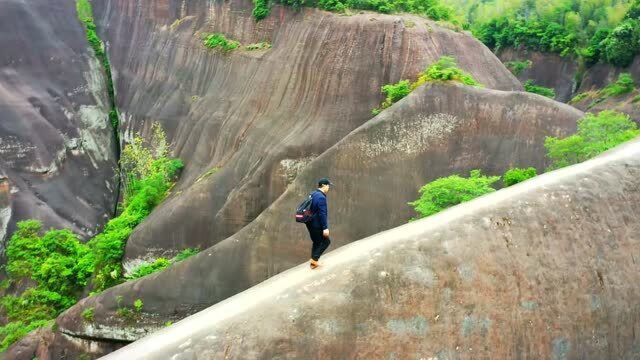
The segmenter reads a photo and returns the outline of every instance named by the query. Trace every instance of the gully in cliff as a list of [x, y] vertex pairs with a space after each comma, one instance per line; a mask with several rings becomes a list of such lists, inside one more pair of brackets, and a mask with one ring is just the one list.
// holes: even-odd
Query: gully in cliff
[[328, 224], [328, 213], [326, 196], [330, 189], [333, 185], [328, 178], [323, 178], [318, 181], [318, 188], [313, 192], [297, 207], [295, 217], [297, 222], [305, 223], [312, 241], [311, 257], [310, 264], [311, 269], [316, 269], [319, 265], [318, 260], [330, 244]]

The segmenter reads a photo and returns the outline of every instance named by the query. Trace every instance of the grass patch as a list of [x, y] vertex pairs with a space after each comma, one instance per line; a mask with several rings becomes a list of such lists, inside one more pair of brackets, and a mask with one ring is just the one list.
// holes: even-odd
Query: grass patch
[[580, 93], [573, 97], [569, 102], [569, 104], [575, 104], [580, 102], [588, 98], [590, 98], [596, 95], [597, 95], [597, 93], [589, 92], [582, 92], [584, 93]]
[[197, 183], [206, 178], [218, 172], [221, 169], [218, 167], [214, 167], [212, 168], [203, 174], [198, 177], [195, 182], [196, 183]]
[[555, 98], [556, 94], [554, 89], [536, 85], [534, 83], [532, 79], [528, 80], [524, 83], [524, 87], [525, 91], [532, 93], [533, 93], [547, 97], [552, 99]]
[[614, 83], [610, 84], [601, 90], [601, 95], [608, 97], [617, 96], [629, 93], [635, 90], [635, 84], [633, 79], [629, 73], [621, 73], [618, 78]]
[[211, 34], [205, 33], [202, 38], [203, 40], [203, 45], [208, 48], [213, 49], [218, 49], [224, 52], [229, 52], [238, 48], [241, 44], [237, 41], [227, 39], [224, 34], [219, 33], [215, 33]]
[[267, 50], [271, 48], [272, 46], [270, 43], [266, 42], [260, 42], [258, 43], [250, 44], [245, 46], [244, 49], [249, 51], [258, 50]]
[[131, 280], [140, 278], [147, 275], [160, 271], [166, 268], [175, 263], [179, 262], [197, 254], [200, 251], [197, 249], [190, 248], [182, 250], [177, 256], [170, 260], [161, 257], [150, 263], [149, 262], [145, 262], [140, 265], [131, 272], [126, 278], [127, 280]]

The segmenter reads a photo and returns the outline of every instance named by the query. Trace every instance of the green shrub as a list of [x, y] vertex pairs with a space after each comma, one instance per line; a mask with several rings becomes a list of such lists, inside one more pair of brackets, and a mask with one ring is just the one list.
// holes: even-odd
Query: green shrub
[[120, 162], [122, 184], [124, 188], [123, 210], [120, 215], [110, 220], [105, 226], [102, 232], [88, 242], [94, 256], [94, 291], [101, 291], [124, 281], [121, 263], [127, 239], [133, 230], [167, 195], [184, 164], [178, 159], [168, 158], [168, 147], [164, 133], [160, 125], [154, 124], [152, 128], [152, 136], [150, 142], [145, 142], [140, 136], [136, 136], [122, 151]]
[[82, 311], [81, 315], [84, 320], [88, 322], [93, 322], [94, 320], [94, 308], [92, 307], [88, 308], [87, 308]]
[[144, 263], [139, 266], [130, 274], [126, 278], [129, 280], [140, 278], [153, 273], [164, 269], [170, 266], [171, 262], [164, 258], [157, 258], [154, 262], [150, 263]]
[[51, 230], [41, 235], [42, 227], [40, 222], [33, 220], [17, 222], [17, 230], [11, 237], [7, 246], [7, 273], [11, 280], [29, 278], [37, 282], [36, 287], [26, 289], [21, 295], [5, 295], [0, 301], [10, 323], [0, 329], [0, 336], [4, 349], [27, 333], [52, 319], [75, 303], [91, 275], [93, 268], [93, 257], [87, 245], [81, 243], [76, 235], [67, 230]]
[[386, 97], [379, 109], [375, 109], [371, 112], [376, 116], [380, 111], [389, 107], [396, 102], [403, 98], [411, 92], [409, 80], [402, 80], [395, 84], [384, 85], [381, 89], [384, 94], [386, 94]]
[[515, 76], [519, 75], [525, 70], [531, 67], [532, 65], [532, 61], [530, 60], [526, 60], [524, 61], [510, 61], [505, 63], [505, 65]]
[[587, 92], [583, 92], [585, 93], [580, 93], [573, 97], [569, 102], [570, 104], [574, 104], [580, 102], [585, 99], [589, 97], [591, 94]]
[[427, 82], [448, 81], [458, 82], [470, 86], [480, 86], [482, 85], [469, 74], [457, 67], [456, 61], [453, 57], [447, 56], [442, 56], [439, 60], [427, 67], [427, 69], [420, 74], [418, 80], [412, 84], [411, 88], [414, 89]]
[[503, 184], [507, 187], [524, 181], [537, 176], [537, 171], [534, 167], [530, 167], [525, 169], [517, 168], [510, 169], [506, 171], [502, 178]]
[[640, 102], [640, 95], [635, 96], [632, 100], [632, 103], [636, 103]]
[[453, 175], [435, 180], [423, 186], [419, 191], [421, 195], [419, 199], [408, 204], [415, 209], [418, 215], [417, 218], [421, 218], [432, 215], [452, 206], [468, 201], [488, 193], [494, 192], [493, 184], [501, 178], [498, 176], [483, 176], [479, 170], [471, 170], [469, 178], [464, 178], [457, 175]]
[[134, 308], [137, 313], [141, 312], [143, 305], [143, 301], [140, 299], [136, 299], [134, 302]]
[[86, 284], [92, 272], [92, 256], [87, 246], [81, 243], [76, 235], [67, 230], [51, 230], [40, 236], [42, 226], [40, 222], [33, 220], [17, 222], [17, 230], [12, 236], [7, 247], [7, 272], [13, 278], [28, 277], [36, 281], [41, 288], [73, 298]]
[[231, 40], [227, 39], [224, 34], [218, 33], [212, 34], [203, 34], [203, 42], [204, 46], [209, 47], [207, 48], [215, 49], [219, 48], [225, 52], [228, 52], [237, 49], [240, 45], [239, 41]]
[[536, 85], [534, 84], [533, 80], [528, 80], [524, 83], [524, 87], [525, 91], [541, 95], [552, 99], [555, 98], [555, 91], [554, 89]]
[[406, 96], [413, 90], [427, 82], [437, 82], [448, 81], [459, 82], [466, 85], [475, 86], [482, 86], [472, 76], [459, 69], [454, 58], [446, 56], [442, 56], [439, 60], [427, 67], [424, 71], [420, 73], [418, 80], [412, 83], [408, 80], [402, 80], [395, 84], [389, 84], [382, 87], [382, 92], [387, 95], [380, 107], [372, 110], [373, 115], [376, 115], [393, 104]]
[[632, 92], [635, 88], [635, 84], [633, 79], [629, 73], [621, 73], [618, 78], [616, 82], [610, 84], [601, 90], [602, 94], [606, 96], [616, 96]]
[[199, 250], [194, 248], [189, 248], [182, 250], [172, 261], [173, 263], [178, 262], [186, 259], [199, 253]]
[[252, 12], [252, 14], [256, 21], [262, 20], [268, 16], [270, 12], [269, 1], [267, 0], [253, 0], [254, 4], [254, 8]]
[[34, 330], [42, 327], [51, 326], [53, 322], [52, 320], [39, 320], [30, 323], [26, 323], [19, 321], [10, 322], [5, 325], [0, 327], [0, 339], [2, 339], [0, 346], [0, 353], [5, 351], [10, 346], [25, 336], [30, 332]]
[[628, 115], [613, 111], [606, 110], [601, 112], [597, 115], [589, 113], [578, 122], [578, 129], [577, 133], [564, 139], [560, 139], [553, 137], [547, 137], [545, 141], [545, 147], [547, 150], [547, 157], [552, 161], [547, 170], [551, 170], [579, 163], [594, 157], [603, 152], [640, 135], [640, 131], [635, 123], [630, 119]]
[[136, 268], [128, 275], [126, 277], [127, 280], [132, 280], [163, 270], [168, 267], [172, 264], [183, 260], [197, 254], [200, 251], [197, 249], [188, 248], [183, 250], [171, 260], [168, 260], [164, 258], [157, 258], [154, 262], [150, 263], [146, 262], [141, 264]]

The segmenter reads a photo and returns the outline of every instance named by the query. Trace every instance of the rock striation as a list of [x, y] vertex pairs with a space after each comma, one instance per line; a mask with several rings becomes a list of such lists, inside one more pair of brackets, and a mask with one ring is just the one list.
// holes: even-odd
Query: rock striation
[[[230, 236], [252, 221], [282, 194], [303, 165], [318, 156], [372, 117], [371, 112], [382, 101], [381, 86], [408, 78], [413, 79], [428, 65], [444, 55], [454, 55], [462, 69], [470, 73], [488, 88], [520, 91], [521, 85], [486, 47], [468, 34], [451, 31], [423, 18], [366, 13], [347, 16], [307, 8], [297, 11], [289, 7], [274, 6], [270, 17], [256, 23], [252, 16], [253, 1], [239, 0], [222, 2], [191, 0], [169, 0], [134, 2], [123, 0], [109, 0], [94, 3], [94, 11], [102, 39], [107, 42], [117, 89], [117, 100], [123, 119], [125, 138], [138, 131], [145, 134], [154, 120], [162, 124], [176, 149], [175, 153], [186, 165], [174, 196], [165, 201], [132, 235], [127, 246], [125, 262], [128, 269], [143, 260], [161, 256], [170, 257], [183, 248], [193, 247], [206, 248]], [[202, 43], [202, 34], [220, 32], [244, 45], [266, 41], [273, 46], [267, 50], [248, 51], [243, 48], [225, 53], [205, 48]]]
[[302, 265], [270, 279], [259, 285], [109, 355], [104, 359], [277, 358], [422, 358], [463, 359], [486, 358], [601, 358], [634, 359], [640, 357], [640, 344], [635, 332], [640, 314], [636, 299], [640, 296], [638, 254], [640, 246], [640, 141], [636, 140], [587, 162], [553, 172], [450, 209], [431, 217], [384, 232], [340, 248], [326, 256], [325, 266], [314, 272]]
[[[132, 341], [160, 328], [167, 321], [175, 321], [249, 288], [308, 259], [310, 245], [304, 226], [293, 222], [293, 208], [312, 188], [317, 178], [327, 175], [336, 182], [335, 192], [329, 194], [330, 226], [333, 236], [332, 249], [405, 223], [414, 215], [406, 203], [417, 198], [419, 186], [439, 177], [479, 168], [490, 174], [500, 174], [510, 167], [534, 166], [540, 169], [544, 167], [545, 152], [542, 145], [546, 136], [561, 136], [575, 131], [576, 121], [583, 113], [571, 107], [540, 96], [521, 92], [506, 92], [446, 84], [427, 84], [354, 131], [307, 165], [282, 195], [253, 222], [235, 234], [195, 256], [164, 271], [109, 289], [98, 295], [83, 300], [57, 318], [60, 331], [72, 336], [89, 337], [103, 340]], [[132, 305], [137, 298], [144, 302], [143, 314], [133, 323], [117, 315], [118, 308]], [[81, 322], [81, 312], [87, 308], [94, 308], [94, 323], [88, 324]]]
[[77, 18], [73, 0], [40, 0], [28, 1], [9, 0], [0, 2], [0, 84], [0, 252], [4, 252], [5, 238], [14, 231], [16, 221], [32, 218], [41, 220], [48, 227], [68, 228], [86, 238], [95, 233], [113, 213], [117, 195], [117, 183], [114, 177], [117, 163], [114, 133], [108, 118], [109, 107], [104, 75], [88, 44], [83, 28]]

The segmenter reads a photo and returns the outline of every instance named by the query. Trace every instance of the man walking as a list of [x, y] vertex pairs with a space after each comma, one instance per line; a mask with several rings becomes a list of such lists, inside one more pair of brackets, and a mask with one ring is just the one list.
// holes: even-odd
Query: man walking
[[316, 269], [319, 265], [318, 261], [320, 257], [330, 244], [328, 221], [328, 212], [326, 196], [333, 185], [328, 178], [323, 178], [318, 181], [318, 189], [311, 194], [312, 202], [310, 209], [313, 214], [313, 218], [308, 222], [306, 224], [312, 242], [311, 257], [310, 265], [311, 269]]

